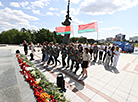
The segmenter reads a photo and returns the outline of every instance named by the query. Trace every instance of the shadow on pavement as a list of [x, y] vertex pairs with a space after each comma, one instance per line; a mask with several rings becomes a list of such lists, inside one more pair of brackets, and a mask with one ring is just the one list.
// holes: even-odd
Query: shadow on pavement
[[104, 66], [105, 70], [112, 72], [110, 73], [115, 73], [116, 74], [120, 73], [117, 68], [115, 68], [111, 66]]

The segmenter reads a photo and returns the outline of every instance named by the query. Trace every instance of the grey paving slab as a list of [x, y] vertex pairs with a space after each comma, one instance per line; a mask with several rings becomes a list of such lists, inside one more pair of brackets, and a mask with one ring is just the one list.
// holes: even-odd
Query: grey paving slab
[[7, 102], [22, 102], [20, 94], [19, 88], [16, 84], [16, 86], [11, 87], [4, 90], [3, 90], [2, 94], [3, 92], [4, 98], [5, 98]]
[[16, 58], [15, 54], [13, 54], [11, 49], [3, 48], [2, 50], [0, 47], [0, 102], [36, 102], [36, 100], [34, 96], [33, 91], [30, 87], [28, 83], [24, 81], [23, 75], [21, 75], [19, 71], [20, 69], [19, 70], [19, 65], [16, 59]]

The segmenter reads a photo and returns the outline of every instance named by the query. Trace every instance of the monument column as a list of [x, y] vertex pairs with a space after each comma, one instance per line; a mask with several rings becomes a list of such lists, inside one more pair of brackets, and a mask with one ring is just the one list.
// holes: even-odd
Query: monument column
[[[69, 10], [70, 0], [68, 0], [67, 13], [65, 21], [63, 22], [62, 23], [63, 26], [70, 26], [71, 24], [70, 20], [72, 20], [69, 14]], [[66, 46], [69, 42], [70, 38], [70, 34], [65, 34], [63, 40], [63, 44], [66, 44]]]

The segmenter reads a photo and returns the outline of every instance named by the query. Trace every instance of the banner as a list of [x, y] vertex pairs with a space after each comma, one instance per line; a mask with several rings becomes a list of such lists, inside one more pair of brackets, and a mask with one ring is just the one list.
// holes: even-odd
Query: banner
[[72, 27], [73, 26], [66, 26], [64, 27], [56, 27], [56, 33], [57, 35], [66, 34], [71, 34], [73, 32]]
[[97, 22], [95, 22], [87, 24], [79, 25], [78, 33], [82, 33], [93, 32], [97, 32]]

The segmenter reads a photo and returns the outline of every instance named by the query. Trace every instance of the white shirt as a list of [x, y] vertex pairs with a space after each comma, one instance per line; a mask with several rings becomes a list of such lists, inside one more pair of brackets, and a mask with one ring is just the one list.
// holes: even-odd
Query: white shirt
[[93, 49], [93, 45], [92, 46], [91, 44], [90, 49]]
[[87, 45], [82, 45], [83, 49], [84, 52], [84, 49], [86, 46]]
[[106, 48], [105, 47], [104, 45], [100, 45], [100, 51], [102, 51]]
[[90, 55], [85, 53], [84, 51], [83, 56], [83, 61], [90, 61]]
[[108, 51], [109, 47], [108, 45], [106, 48], [106, 53]]
[[114, 52], [115, 54], [113, 55], [119, 57], [120, 55], [120, 51], [115, 50]]

